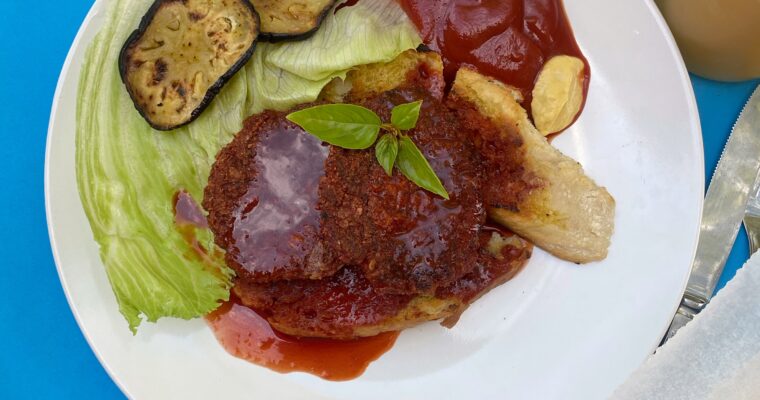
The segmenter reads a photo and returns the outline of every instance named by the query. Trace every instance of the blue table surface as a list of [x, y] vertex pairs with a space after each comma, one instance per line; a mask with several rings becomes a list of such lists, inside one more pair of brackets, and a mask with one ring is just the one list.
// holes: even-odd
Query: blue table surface
[[[6, 188], [0, 200], [0, 242], [6, 258], [0, 284], [0, 319], [4, 327], [0, 332], [0, 399], [57, 399], [62, 398], [95, 399], [124, 398], [109, 378], [92, 353], [77, 326], [61, 289], [49, 245], [44, 211], [43, 170], [46, 135], [50, 108], [59, 72], [77, 29], [91, 4], [91, 0], [72, 0], [37, 4], [30, 13], [28, 1], [11, 0], [0, 17], [0, 83], [0, 126], [4, 132], [0, 137], [0, 181]], [[706, 175], [709, 179], [734, 121], [758, 81], [728, 84], [692, 77], [700, 112], [705, 144]], [[748, 249], [745, 236], [741, 233], [720, 283], [721, 287], [732, 277], [747, 257]]]

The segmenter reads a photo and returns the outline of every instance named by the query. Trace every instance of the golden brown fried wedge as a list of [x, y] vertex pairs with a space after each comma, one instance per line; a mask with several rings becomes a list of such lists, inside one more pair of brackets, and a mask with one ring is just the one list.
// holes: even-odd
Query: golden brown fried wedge
[[539, 247], [563, 259], [578, 263], [585, 263], [606, 258], [614, 225], [615, 201], [605, 188], [599, 186], [585, 174], [580, 164], [555, 149], [531, 123], [526, 112], [514, 99], [509, 88], [497, 81], [463, 67], [458, 72], [449, 97], [470, 103], [506, 135], [518, 134], [524, 149], [524, 170], [541, 182], [540, 186], [532, 190], [514, 207], [502, 208], [494, 205], [489, 208], [490, 217], [531, 241]]
[[442, 98], [444, 86], [443, 73], [443, 65], [440, 55], [434, 52], [419, 52], [415, 50], [407, 50], [389, 62], [363, 65], [351, 70], [344, 79], [336, 78], [325, 87], [320, 95], [320, 99], [332, 102], [342, 102], [352, 99], [361, 99], [394, 89], [406, 83], [409, 78], [418, 71], [423, 78], [422, 83], [435, 97]]

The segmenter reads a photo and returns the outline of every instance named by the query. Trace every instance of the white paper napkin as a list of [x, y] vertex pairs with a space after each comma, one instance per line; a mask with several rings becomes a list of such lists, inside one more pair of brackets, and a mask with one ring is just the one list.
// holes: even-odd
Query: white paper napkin
[[697, 317], [678, 332], [670, 341], [647, 360], [611, 397], [616, 400], [662, 399], [715, 400], [760, 399], [760, 252], [757, 252], [737, 273], [734, 279], [716, 295], [707, 307]]

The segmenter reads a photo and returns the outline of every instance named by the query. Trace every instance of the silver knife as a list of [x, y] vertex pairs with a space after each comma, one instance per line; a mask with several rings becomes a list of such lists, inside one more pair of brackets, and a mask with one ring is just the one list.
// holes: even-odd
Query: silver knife
[[743, 109], [734, 127], [722, 154], [712, 178], [705, 199], [697, 248], [686, 290], [677, 312], [662, 343], [666, 342], [682, 327], [704, 308], [712, 296], [736, 237], [743, 218], [749, 195], [760, 170], [760, 86], [758, 86]]

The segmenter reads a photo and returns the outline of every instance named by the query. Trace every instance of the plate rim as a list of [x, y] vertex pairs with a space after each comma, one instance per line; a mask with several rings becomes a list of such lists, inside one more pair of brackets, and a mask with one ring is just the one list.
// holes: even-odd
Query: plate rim
[[[108, 0], [95, 0], [82, 21], [70, 46], [58, 77], [52, 101], [45, 144], [44, 180], [45, 212], [49, 241], [58, 277], [70, 310], [82, 335], [101, 366], [106, 372], [112, 381], [126, 397], [133, 398], [125, 384], [102, 355], [100, 349], [96, 346], [90, 333], [83, 325], [79, 310], [74, 305], [67, 280], [64, 274], [52, 221], [50, 178], [50, 164], [51, 144], [60, 101], [60, 97], [65, 78], [72, 67], [74, 53], [81, 44], [85, 30]], [[688, 117], [691, 128], [695, 133], [695, 144], [703, 151], [697, 152], [697, 165], [701, 181], [700, 186], [702, 195], [698, 196], [697, 207], [701, 217], [704, 205], [705, 177], [704, 140], [696, 98], [687, 68], [672, 33], [654, 0], [645, 0], [644, 3], [654, 18], [657, 27], [663, 35], [669, 51], [675, 60], [684, 96], [688, 106]], [[699, 235], [699, 224], [693, 235], [690, 260], [694, 261]], [[686, 290], [691, 267], [682, 279], [680, 294]], [[670, 307], [670, 315], [674, 315], [679, 307], [681, 295], [678, 301]], [[670, 320], [662, 327], [660, 337], [664, 336], [670, 324]], [[650, 346], [651, 354], [660, 344], [659, 340]]]
[[[686, 65], [673, 35], [665, 19], [657, 6], [653, 0], [645, 0], [647, 6], [654, 16], [658, 27], [665, 36], [666, 42], [672, 54], [676, 56], [677, 65], [680, 75], [682, 86], [686, 88], [686, 94], [692, 128], [697, 134], [697, 145], [702, 150], [698, 154], [698, 167], [700, 172], [701, 180], [700, 186], [702, 195], [698, 199], [698, 205], [700, 220], [704, 209], [704, 195], [706, 187], [704, 140], [696, 97]], [[698, 225], [696, 231], [693, 236], [693, 242], [688, 273], [684, 275], [681, 286], [680, 295], [677, 302], [672, 306], [669, 315], [674, 317], [681, 303], [681, 300], [686, 289], [691, 272], [691, 267], [696, 254], [700, 230]], [[664, 338], [670, 326], [671, 321], [668, 321], [661, 330], [659, 338]], [[661, 345], [661, 339], [654, 343], [650, 347], [650, 353], [652, 353]]]
[[50, 162], [51, 146], [60, 97], [65, 78], [72, 66], [75, 51], [81, 44], [84, 32], [96, 15], [105, 0], [95, 0], [82, 21], [70, 46], [58, 77], [52, 101], [45, 144], [44, 181], [45, 210], [46, 224], [51, 249], [58, 277], [69, 308], [84, 339], [100, 365], [105, 371], [111, 380], [126, 397], [133, 398], [127, 389], [126, 385], [114, 371], [110, 364], [104, 358], [99, 348], [95, 344], [90, 333], [83, 324], [79, 311], [74, 305], [60, 259], [59, 251], [51, 217], [52, 213], [51, 207], [52, 203], [50, 185]]

